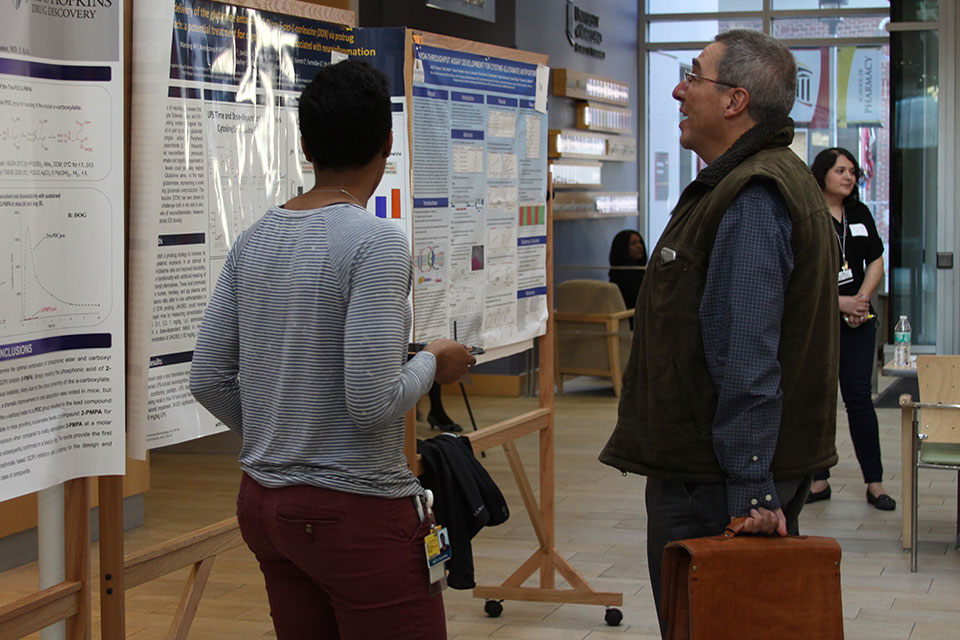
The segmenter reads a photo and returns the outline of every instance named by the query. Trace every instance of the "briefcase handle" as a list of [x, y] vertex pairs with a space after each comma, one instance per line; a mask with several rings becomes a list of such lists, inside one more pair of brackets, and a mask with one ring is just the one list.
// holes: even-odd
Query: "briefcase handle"
[[[744, 516], [740, 516], [731, 520], [722, 535], [727, 539], [731, 539], [743, 533], [743, 529], [748, 518]], [[788, 535], [786, 538], [806, 540], [808, 536], [804, 535], [794, 536], [796, 535]], [[757, 534], [763, 537], [781, 537], [774, 534]]]
[[743, 529], [748, 518], [744, 516], [740, 516], [733, 519], [727, 526], [723, 534], [724, 538], [732, 538], [741, 533], [742, 533]]

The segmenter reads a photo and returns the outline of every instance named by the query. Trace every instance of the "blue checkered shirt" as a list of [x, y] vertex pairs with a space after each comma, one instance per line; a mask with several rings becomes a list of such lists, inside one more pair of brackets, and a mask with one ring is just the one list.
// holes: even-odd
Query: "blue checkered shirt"
[[731, 517], [749, 515], [750, 508], [763, 507], [772, 510], [780, 508], [770, 468], [777, 442], [782, 408], [781, 371], [778, 356], [785, 292], [794, 264], [791, 242], [791, 223], [786, 204], [774, 186], [753, 183], [743, 190], [730, 205], [719, 226], [711, 255], [699, 312], [706, 360], [719, 398], [712, 432], [715, 454], [727, 477], [728, 512]]

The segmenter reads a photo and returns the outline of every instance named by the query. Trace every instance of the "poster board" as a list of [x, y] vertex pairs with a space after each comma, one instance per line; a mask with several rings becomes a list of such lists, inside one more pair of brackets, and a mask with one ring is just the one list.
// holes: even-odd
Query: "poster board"
[[[273, 13], [244, 4], [189, 0], [184, 2], [136, 3], [133, 103], [134, 139], [131, 245], [131, 279], [141, 298], [133, 302], [141, 312], [131, 316], [130, 387], [128, 406], [131, 417], [130, 457], [142, 457], [146, 449], [186, 441], [225, 429], [192, 399], [187, 386], [192, 352], [202, 316], [226, 255], [237, 235], [275, 204], [280, 204], [313, 185], [312, 169], [302, 156], [297, 125], [297, 98], [319, 67], [349, 56], [368, 60], [387, 74], [394, 88], [394, 130], [407, 131], [402, 90], [402, 29], [358, 30], [317, 19], [352, 18], [352, 13], [298, 3], [277, 4], [277, 9], [297, 14]], [[388, 217], [408, 233], [406, 140], [397, 135], [385, 178], [370, 202], [372, 214]]]
[[445, 336], [489, 348], [506, 347], [544, 334], [548, 317], [546, 299], [546, 213], [547, 167], [546, 56], [413, 31], [408, 36], [413, 209], [414, 303], [414, 336], [421, 343]]
[[75, 477], [124, 473], [124, 291], [123, 14], [122, 2], [86, 8], [49, 3], [15, 3], [5, 5], [0, 22], [0, 223], [0, 287], [0, 501], [47, 488]]

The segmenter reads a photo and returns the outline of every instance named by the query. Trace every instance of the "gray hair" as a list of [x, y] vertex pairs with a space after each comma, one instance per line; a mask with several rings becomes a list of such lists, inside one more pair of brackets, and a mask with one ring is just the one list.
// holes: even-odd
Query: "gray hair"
[[797, 67], [793, 54], [779, 41], [760, 32], [747, 30], [731, 30], [715, 35], [715, 41], [724, 45], [724, 50], [717, 63], [718, 80], [724, 83], [744, 88], [750, 93], [748, 113], [757, 123], [784, 119], [788, 117], [796, 97], [797, 77]]

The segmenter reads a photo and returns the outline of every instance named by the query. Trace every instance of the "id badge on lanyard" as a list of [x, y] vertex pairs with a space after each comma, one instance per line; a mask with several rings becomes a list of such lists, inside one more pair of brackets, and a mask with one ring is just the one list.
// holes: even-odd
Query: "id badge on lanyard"
[[845, 210], [842, 210], [842, 226], [843, 232], [842, 241], [839, 233], [837, 239], [840, 246], [842, 258], [842, 267], [838, 273], [838, 285], [841, 286], [852, 282], [854, 278], [846, 257], [845, 244], [847, 233], [847, 220], [845, 214]]
[[426, 490], [423, 498], [415, 495], [414, 500], [421, 522], [427, 520], [431, 525], [427, 534], [424, 539], [425, 554], [429, 578], [429, 592], [431, 596], [435, 595], [446, 588], [445, 571], [445, 564], [452, 556], [447, 529], [436, 524], [432, 511], [433, 497], [432, 492]]
[[853, 281], [854, 277], [852, 271], [849, 266], [845, 261], [843, 267], [838, 274], [838, 285], [842, 286], [849, 283]]

